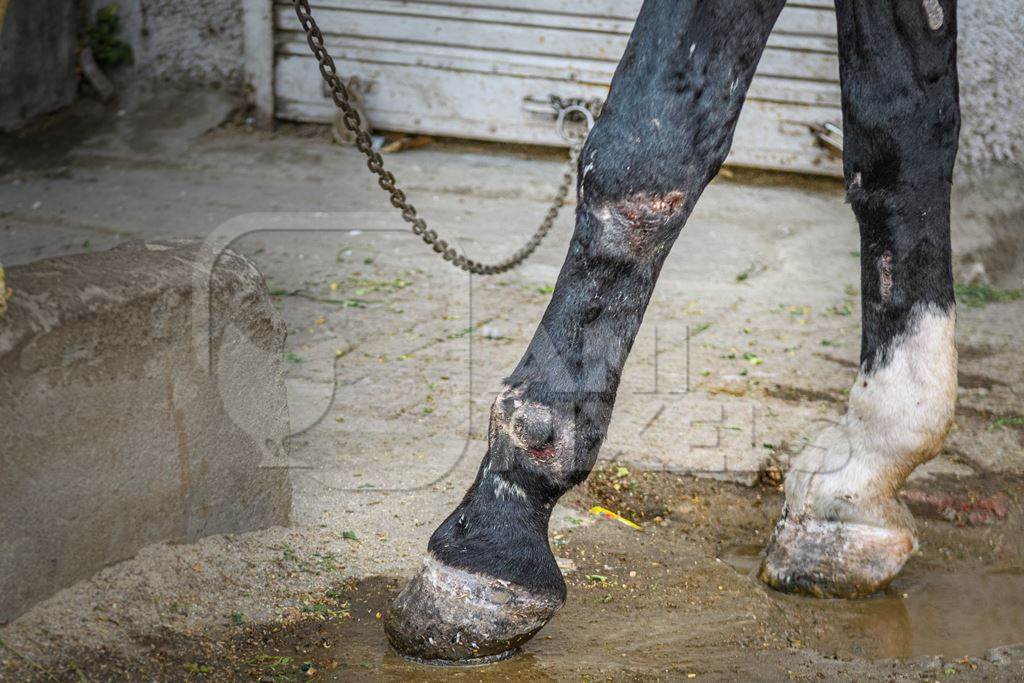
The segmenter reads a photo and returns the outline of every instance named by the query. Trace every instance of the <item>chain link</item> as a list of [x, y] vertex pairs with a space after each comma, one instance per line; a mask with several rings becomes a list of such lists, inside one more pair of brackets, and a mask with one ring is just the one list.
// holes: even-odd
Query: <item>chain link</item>
[[[470, 258], [453, 247], [434, 230], [428, 228], [426, 223], [398, 186], [395, 176], [385, 168], [381, 154], [373, 148], [370, 134], [361, 127], [360, 113], [351, 105], [349, 94], [338, 75], [334, 60], [326, 50], [324, 37], [312, 16], [308, 0], [293, 0], [295, 10], [324, 81], [330, 91], [332, 100], [343, 113], [343, 123], [355, 136], [355, 147], [366, 156], [368, 169], [378, 177], [378, 184], [389, 195], [390, 203], [401, 212], [402, 218], [411, 225], [411, 230], [446, 261], [467, 272], [480, 275], [491, 275], [506, 272], [518, 266], [531, 256], [550, 231], [566, 200], [573, 180], [584, 136], [571, 140], [568, 166], [564, 171], [562, 181], [541, 224], [525, 245], [507, 259], [493, 264], [484, 264]], [[552, 104], [558, 106], [563, 103], [552, 100]]]

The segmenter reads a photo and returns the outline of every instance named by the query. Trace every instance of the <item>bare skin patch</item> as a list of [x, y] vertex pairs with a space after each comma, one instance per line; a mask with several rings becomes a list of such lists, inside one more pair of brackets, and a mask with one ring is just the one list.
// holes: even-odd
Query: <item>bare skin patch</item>
[[882, 255], [879, 260], [879, 264], [878, 268], [879, 272], [880, 294], [882, 301], [887, 303], [891, 301], [893, 288], [892, 265], [892, 253], [887, 250]]
[[[571, 467], [571, 457], [574, 447], [574, 430], [556, 415], [552, 409], [540, 403], [524, 400], [522, 388], [506, 388], [493, 404], [491, 414], [491, 438], [497, 438], [500, 433], [510, 440], [514, 446], [524, 452], [553, 475], [560, 476], [566, 475]], [[504, 466], [493, 468], [501, 471]], [[567, 456], [560, 459], [559, 455]]]
[[682, 206], [685, 196], [681, 191], [673, 191], [663, 195], [650, 195], [642, 193], [615, 202], [614, 207], [617, 212], [630, 223], [641, 227], [651, 224], [660, 224], [671, 218]]
[[929, 28], [934, 32], [942, 28], [944, 21], [944, 12], [942, 7], [938, 0], [923, 0], [923, 7], [925, 11]]
[[549, 447], [554, 437], [554, 416], [547, 406], [522, 403], [514, 413], [510, 422], [511, 431], [518, 441], [528, 450], [532, 452], [543, 453], [553, 450]]
[[623, 255], [636, 255], [653, 253], [655, 248], [664, 241], [656, 239], [658, 231], [671, 221], [685, 212], [686, 204], [686, 195], [681, 191], [673, 191], [662, 194], [639, 193], [623, 198], [602, 204], [595, 213], [602, 226], [601, 244], [612, 253]]

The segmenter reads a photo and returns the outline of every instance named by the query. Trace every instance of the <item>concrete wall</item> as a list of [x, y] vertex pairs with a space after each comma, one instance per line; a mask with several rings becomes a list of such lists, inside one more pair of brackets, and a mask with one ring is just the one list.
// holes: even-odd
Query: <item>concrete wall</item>
[[1024, 5], [1018, 0], [962, 0], [958, 6], [960, 89], [962, 124], [953, 195], [953, 225], [954, 267], [957, 280], [989, 283], [1016, 288], [1024, 286], [1024, 126], [1024, 51], [1021, 47], [1024, 30]]
[[[289, 423], [281, 365], [285, 326], [269, 302], [265, 281], [250, 262], [228, 251], [212, 270], [209, 258], [194, 245], [144, 245], [137, 243], [110, 251], [41, 261], [7, 269], [6, 281], [15, 292], [0, 320], [0, 621], [12, 618], [35, 602], [113, 562], [130, 557], [144, 545], [162, 541], [191, 542], [203, 536], [287, 524], [292, 492], [282, 461]], [[209, 309], [201, 291], [210, 282]], [[203, 352], [208, 339], [212, 353]]]
[[[116, 0], [123, 36], [133, 47], [135, 61], [133, 66], [122, 69], [118, 76], [119, 85], [149, 90], [166, 85], [194, 87], [221, 87], [240, 94], [243, 80], [243, 52], [241, 0]], [[114, 0], [87, 0], [85, 4], [87, 16], [94, 17], [97, 9], [109, 5]]]
[[958, 4], [959, 36], [960, 99], [963, 119], [958, 160], [959, 172], [964, 175], [983, 173], [994, 165], [1024, 165], [1024, 50], [1021, 46], [1024, 39], [1024, 4], [1019, 0], [963, 0]]
[[77, 90], [78, 78], [76, 74], [77, 16], [75, 4], [66, 0], [11, 0], [0, 24], [0, 131], [16, 129], [33, 118], [68, 105], [73, 101]]

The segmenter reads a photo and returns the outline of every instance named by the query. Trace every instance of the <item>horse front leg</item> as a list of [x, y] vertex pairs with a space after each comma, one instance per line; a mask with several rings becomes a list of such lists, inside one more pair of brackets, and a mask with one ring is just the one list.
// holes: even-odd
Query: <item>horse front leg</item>
[[565, 492], [588, 477], [607, 429], [621, 373], [666, 256], [701, 193], [725, 159], [745, 94], [762, 50], [784, 0], [746, 0], [735, 2], [646, 0], [616, 73], [604, 109], [581, 154], [575, 231], [551, 300], [531, 343], [491, 408], [488, 451], [465, 498], [432, 535], [422, 568], [393, 603], [384, 624], [393, 646], [403, 655], [436, 662], [480, 662], [505, 657], [534, 635], [565, 601], [566, 587], [548, 544], [547, 529], [552, 508]]

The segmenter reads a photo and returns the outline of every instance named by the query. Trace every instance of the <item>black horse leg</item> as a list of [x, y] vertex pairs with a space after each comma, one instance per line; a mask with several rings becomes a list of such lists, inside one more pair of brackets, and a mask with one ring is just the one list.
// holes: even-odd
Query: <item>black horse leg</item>
[[762, 568], [761, 578], [775, 588], [830, 597], [856, 597], [885, 588], [917, 547], [912, 516], [896, 495], [913, 468], [937, 455], [952, 423], [957, 389], [957, 357], [954, 341], [954, 304], [950, 242], [950, 188], [959, 128], [955, 0], [838, 0], [837, 5], [844, 118], [844, 166], [848, 196], [860, 226], [863, 320], [860, 372], [850, 392], [848, 414], [794, 461], [785, 481], [786, 503]]
[[705, 185], [715, 176], [729, 149], [735, 124], [755, 67], [784, 0], [738, 0], [718, 3], [693, 0], [646, 0], [615, 75], [604, 110], [581, 155], [576, 229], [550, 304], [531, 343], [491, 409], [489, 447], [474, 482], [461, 503], [432, 535], [422, 569], [395, 601], [384, 624], [392, 643], [401, 654], [432, 661], [484, 661], [507, 655], [537, 632], [563, 603], [567, 589], [548, 545], [547, 528], [552, 508], [561, 495], [588, 476], [605, 435], [621, 373], [664, 260]]

